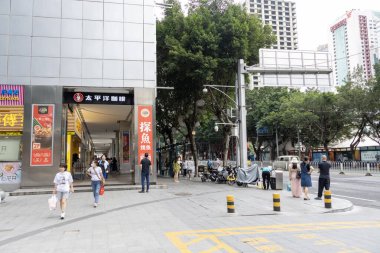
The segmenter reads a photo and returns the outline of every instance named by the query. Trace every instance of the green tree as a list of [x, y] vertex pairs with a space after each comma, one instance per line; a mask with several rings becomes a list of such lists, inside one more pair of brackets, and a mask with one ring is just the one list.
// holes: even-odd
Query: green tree
[[[269, 27], [263, 27], [258, 19], [250, 15], [240, 6], [226, 0], [200, 1], [191, 1], [188, 16], [184, 16], [177, 0], [172, 0], [173, 8], [165, 12], [165, 18], [157, 23], [157, 40], [158, 82], [159, 86], [174, 86], [172, 105], [178, 116], [181, 125], [185, 127], [185, 134], [189, 138], [194, 159], [197, 166], [195, 138], [193, 133], [200, 124], [200, 117], [205, 111], [202, 91], [205, 84], [220, 85], [233, 85], [236, 77], [237, 59], [242, 58], [251, 64], [258, 63], [258, 49], [269, 45], [274, 42], [274, 38]], [[227, 98], [214, 93], [216, 99], [209, 98], [208, 101], [212, 101], [212, 110], [221, 122], [231, 122], [223, 110], [231, 105]], [[222, 90], [227, 94], [232, 94], [232, 90]], [[223, 129], [227, 133], [226, 140], [229, 135], [229, 129]]]
[[367, 131], [367, 135], [375, 141], [380, 144], [380, 98], [379, 100], [380, 94], [380, 64], [377, 64], [374, 66], [375, 70], [375, 77], [368, 82], [368, 87], [367, 92], [368, 96], [366, 98], [367, 102], [369, 105], [369, 109], [366, 115], [369, 127]]
[[[271, 148], [271, 159], [275, 158], [276, 144], [275, 134], [277, 129], [277, 131], [279, 138], [279, 144], [286, 142], [290, 136], [289, 137], [290, 130], [281, 124], [282, 119], [279, 113], [283, 100], [289, 99], [290, 95], [286, 88], [278, 88], [264, 87], [248, 92], [246, 97], [248, 110], [247, 117], [247, 130], [249, 138], [253, 143], [253, 148], [257, 158], [260, 159], [263, 150], [261, 148], [264, 143], [268, 143]], [[266, 128], [269, 132], [264, 134], [259, 134], [258, 131], [261, 128]]]
[[316, 90], [310, 90], [304, 93], [300, 92], [293, 93], [289, 100], [283, 101], [280, 112], [282, 119], [282, 125], [290, 129], [303, 132], [304, 141], [307, 141], [310, 145], [315, 146], [323, 145], [324, 149], [328, 152], [328, 147], [331, 142], [340, 138], [343, 136], [347, 136], [348, 132], [347, 122], [349, 121], [349, 118], [345, 112], [345, 109], [339, 103], [336, 94], [329, 92], [320, 92]]

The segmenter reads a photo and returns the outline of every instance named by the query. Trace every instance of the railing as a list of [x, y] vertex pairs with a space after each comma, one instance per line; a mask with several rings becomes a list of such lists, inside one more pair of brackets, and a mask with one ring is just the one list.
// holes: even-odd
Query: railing
[[[331, 165], [331, 169], [333, 170], [350, 173], [351, 172], [360, 173], [367, 174], [365, 173], [376, 174], [380, 174], [380, 162], [372, 162], [356, 161], [344, 162], [332, 161], [328, 161]], [[316, 168], [317, 168], [319, 162], [313, 161], [312, 160], [311, 165]]]
[[[364, 175], [368, 173], [373, 174], [380, 174], [380, 162], [370, 162], [356, 161], [344, 162], [332, 161], [328, 161], [331, 165], [331, 170], [336, 171], [338, 171], [346, 173], [361, 173]], [[269, 166], [273, 166], [273, 161], [255, 161], [254, 163], [258, 164], [260, 167]], [[313, 161], [309, 163], [316, 169], [318, 168], [319, 161]]]

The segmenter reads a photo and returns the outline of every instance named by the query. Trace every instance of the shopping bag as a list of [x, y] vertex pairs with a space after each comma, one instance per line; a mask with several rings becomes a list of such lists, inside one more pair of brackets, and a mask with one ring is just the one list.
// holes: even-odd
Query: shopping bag
[[103, 195], [105, 190], [104, 187], [104, 185], [101, 185], [99, 193], [99, 195]]
[[291, 184], [289, 182], [287, 185], [287, 191], [291, 191]]
[[263, 189], [263, 182], [260, 181], [256, 183], [258, 184], [256, 185], [258, 189]]
[[52, 195], [48, 200], [48, 204], [49, 208], [50, 211], [55, 210], [57, 205], [57, 199], [56, 195]]

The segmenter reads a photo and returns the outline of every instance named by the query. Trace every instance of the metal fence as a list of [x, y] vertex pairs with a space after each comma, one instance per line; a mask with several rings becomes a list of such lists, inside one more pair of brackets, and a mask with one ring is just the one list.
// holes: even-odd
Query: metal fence
[[[367, 173], [374, 174], [380, 174], [380, 162], [368, 162], [356, 161], [346, 162], [328, 161], [331, 165], [331, 170], [333, 171], [337, 171], [341, 172], [341, 171], [349, 173], [354, 173], [366, 175]], [[259, 167], [269, 166], [273, 166], [273, 161], [256, 161], [253, 163], [258, 164]], [[311, 164], [316, 170], [318, 167], [318, 161], [313, 161], [312, 160]]]

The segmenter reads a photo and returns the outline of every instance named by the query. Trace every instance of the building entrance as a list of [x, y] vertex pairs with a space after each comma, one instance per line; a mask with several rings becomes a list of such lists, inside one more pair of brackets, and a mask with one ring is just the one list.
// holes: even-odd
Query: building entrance
[[131, 158], [133, 153], [134, 129], [134, 107], [133, 90], [121, 89], [116, 90], [108, 89], [90, 89], [65, 88], [63, 92], [63, 115], [65, 119], [63, 120], [62, 133], [62, 148], [65, 152], [64, 159], [77, 184], [86, 180], [85, 172], [89, 167], [92, 160], [100, 160], [103, 155], [105, 156], [108, 164], [107, 171], [108, 181], [118, 184], [135, 184], [134, 170], [135, 166], [135, 161]]

